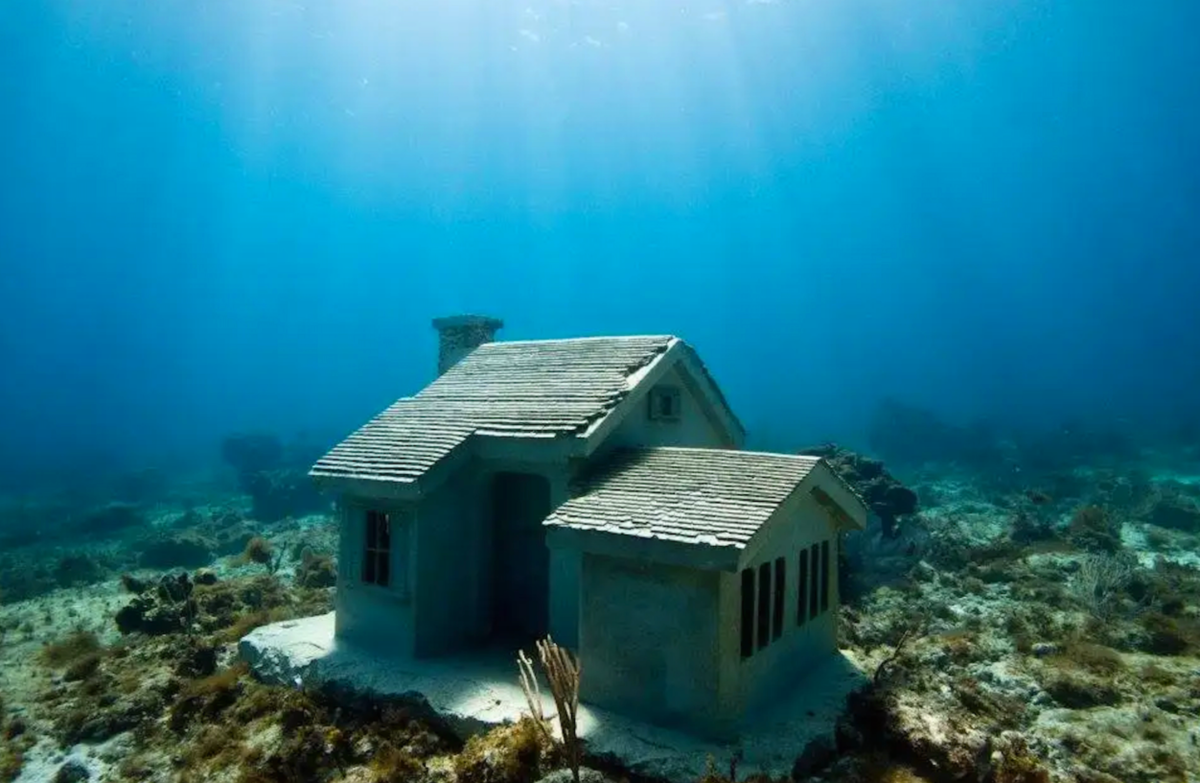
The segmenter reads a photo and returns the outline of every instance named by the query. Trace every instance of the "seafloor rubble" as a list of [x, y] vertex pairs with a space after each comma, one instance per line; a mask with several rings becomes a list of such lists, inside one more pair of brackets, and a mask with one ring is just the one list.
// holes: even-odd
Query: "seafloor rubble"
[[[899, 481], [878, 462], [834, 447], [822, 447], [834, 466], [868, 498], [882, 523], [846, 545], [842, 645], [873, 683], [852, 698], [831, 740], [808, 747], [794, 773], [797, 780], [1132, 783], [1200, 780], [1200, 467], [1189, 453], [1140, 453], [1095, 469], [1080, 461], [1040, 467], [1008, 482], [942, 464], [910, 467]], [[336, 531], [325, 513], [278, 518], [278, 505], [258, 519], [250, 482], [239, 479], [240, 492], [192, 491], [141, 502], [104, 503], [72, 517], [91, 532], [86, 546], [58, 539], [8, 542], [2, 557], [8, 574], [0, 613], [0, 781], [440, 781], [485, 782], [567, 780], [563, 756], [528, 720], [465, 741], [399, 704], [336, 700], [324, 693], [257, 683], [234, 658], [235, 640], [259, 624], [329, 610]], [[278, 470], [270, 443], [242, 442], [240, 475], [258, 460]], [[707, 782], [757, 777], [732, 759], [713, 759]], [[638, 778], [591, 758], [590, 780]]]

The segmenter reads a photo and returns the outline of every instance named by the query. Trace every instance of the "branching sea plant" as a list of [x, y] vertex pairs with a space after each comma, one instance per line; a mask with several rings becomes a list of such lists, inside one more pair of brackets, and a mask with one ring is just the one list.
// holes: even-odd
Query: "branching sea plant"
[[925, 616], [917, 616], [906, 625], [899, 637], [891, 653], [878, 664], [872, 676], [872, 686], [878, 688], [884, 685], [898, 670], [902, 669], [901, 660], [908, 646], [917, 639], [924, 636], [927, 630], [928, 620]]
[[1123, 589], [1130, 583], [1137, 563], [1132, 557], [1108, 554], [1094, 554], [1086, 557], [1082, 562], [1070, 585], [1072, 592], [1084, 605], [1093, 616], [1099, 619], [1108, 619], [1111, 615]]
[[[577, 659], [548, 636], [536, 644], [542, 668], [550, 687], [556, 710], [563, 750], [571, 770], [574, 783], [579, 783], [582, 758], [582, 749], [577, 733], [578, 698], [581, 667]], [[540, 690], [531, 659], [524, 651], [518, 651], [518, 663], [521, 685], [533, 719], [550, 742], [555, 741], [543, 709]]]

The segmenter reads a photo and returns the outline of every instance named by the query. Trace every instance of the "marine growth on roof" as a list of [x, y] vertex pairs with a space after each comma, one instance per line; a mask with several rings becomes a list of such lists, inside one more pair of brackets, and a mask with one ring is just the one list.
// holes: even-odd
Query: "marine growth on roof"
[[742, 548], [806, 479], [816, 470], [825, 485], [848, 491], [857, 518], [866, 513], [860, 499], [817, 457], [722, 449], [664, 447], [618, 450], [577, 482], [571, 499], [557, 508], [545, 521], [547, 526], [611, 533], [685, 543]]
[[347, 478], [405, 483], [414, 481], [474, 435], [543, 438], [579, 435], [611, 411], [635, 389], [640, 372], [681, 340], [672, 336], [628, 336], [526, 341], [499, 341], [478, 347], [414, 397], [400, 399], [332, 449], [309, 472], [316, 478]]

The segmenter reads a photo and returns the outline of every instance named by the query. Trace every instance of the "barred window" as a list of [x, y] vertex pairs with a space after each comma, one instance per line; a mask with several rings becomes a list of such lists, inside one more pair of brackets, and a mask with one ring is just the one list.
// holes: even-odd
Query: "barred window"
[[807, 549], [802, 549], [799, 553], [799, 565], [797, 582], [798, 588], [798, 595], [796, 619], [796, 625], [803, 625], [808, 617], [808, 606], [807, 591], [809, 580], [809, 562]]
[[809, 616], [815, 618], [819, 613], [820, 587], [822, 578], [819, 555], [819, 544], [813, 544], [810, 548], [811, 578], [809, 590]]
[[769, 643], [771, 628], [770, 599], [772, 594], [771, 581], [771, 565], [769, 561], [760, 565], [758, 571], [759, 584], [758, 589], [757, 624], [757, 645], [760, 650]]
[[362, 579], [364, 583], [385, 587], [390, 584], [391, 522], [388, 513], [375, 510], [368, 510], [365, 517], [366, 527]]
[[829, 607], [829, 600], [831, 576], [832, 570], [830, 567], [830, 550], [829, 541], [823, 541], [821, 547], [822, 577], [820, 591], [820, 608], [821, 612], [827, 611]]
[[785, 609], [787, 598], [786, 558], [780, 557], [742, 570], [740, 579], [741, 619], [740, 633], [741, 657], [745, 659], [782, 637], [785, 625]]
[[741, 655], [743, 659], [750, 657], [754, 651], [755, 592], [756, 579], [753, 569], [747, 568], [741, 572], [741, 625], [740, 629], [741, 643]]
[[784, 623], [784, 610], [786, 595], [786, 558], [780, 557], [775, 560], [774, 571], [774, 585], [772, 615], [772, 639], [777, 641], [782, 635]]

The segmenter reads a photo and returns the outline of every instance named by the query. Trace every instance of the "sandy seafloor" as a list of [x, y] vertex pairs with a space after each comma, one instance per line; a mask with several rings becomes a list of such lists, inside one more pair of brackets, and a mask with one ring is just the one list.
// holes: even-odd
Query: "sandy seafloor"
[[[921, 472], [908, 481], [922, 498], [922, 508], [897, 541], [864, 540], [863, 590], [843, 608], [842, 647], [869, 675], [900, 646], [882, 678], [880, 696], [885, 725], [871, 724], [881, 736], [858, 736], [861, 745], [814, 771], [813, 780], [1035, 780], [1149, 783], [1200, 781], [1200, 526], [1160, 510], [1163, 503], [1200, 510], [1200, 470], [1162, 470], [1127, 481], [1119, 467], [1077, 472], [1072, 497], [1031, 505], [1026, 490], [997, 490], [967, 476]], [[21, 783], [56, 780], [269, 780], [247, 776], [246, 765], [266, 770], [273, 747], [286, 740], [273, 714], [254, 716], [228, 743], [259, 749], [242, 757], [194, 752], [198, 742], [212, 742], [213, 726], [230, 716], [168, 732], [172, 702], [190, 686], [173, 661], [147, 656], [137, 678], [148, 687], [175, 679], [158, 692], [163, 711], [132, 720], [132, 727], [99, 741], [69, 742], [58, 724], [68, 704], [103, 705], [104, 695], [79, 695], [98, 676], [130, 681], [128, 662], [142, 645], [167, 650], [178, 635], [119, 634], [113, 617], [132, 597], [116, 572], [98, 581], [0, 605], [0, 682], [6, 726], [22, 729], [5, 740], [0, 767]], [[262, 526], [261, 534], [283, 555], [276, 574], [232, 556], [215, 557], [206, 567], [224, 586], [272, 578], [282, 591], [292, 590], [302, 548], [328, 555], [337, 549], [332, 516], [317, 515]], [[46, 663], [43, 648], [82, 630], [92, 632], [100, 647], [99, 674], [68, 683], [62, 668]], [[1088, 561], [1110, 563], [1124, 562], [1124, 580], [1103, 603], [1081, 586]], [[432, 743], [417, 779], [472, 780], [450, 750]], [[361, 746], [328, 780], [385, 780]], [[282, 599], [265, 620], [292, 615], [306, 606], [327, 608], [332, 587]], [[1099, 504], [1119, 540], [1105, 543], [1080, 526], [1078, 509]], [[204, 638], [214, 640], [217, 673], [234, 665], [236, 641], [218, 629]], [[177, 521], [188, 508], [160, 505], [151, 523], [176, 535], [191, 533]], [[854, 755], [895, 761], [867, 773]], [[1016, 535], [1017, 514], [1035, 517], [1039, 524]], [[212, 498], [210, 508], [238, 506], [238, 497]], [[30, 546], [27, 557], [51, 557], [56, 550]], [[141, 569], [133, 575], [151, 582], [164, 572]], [[260, 692], [239, 683], [236, 699]]]

